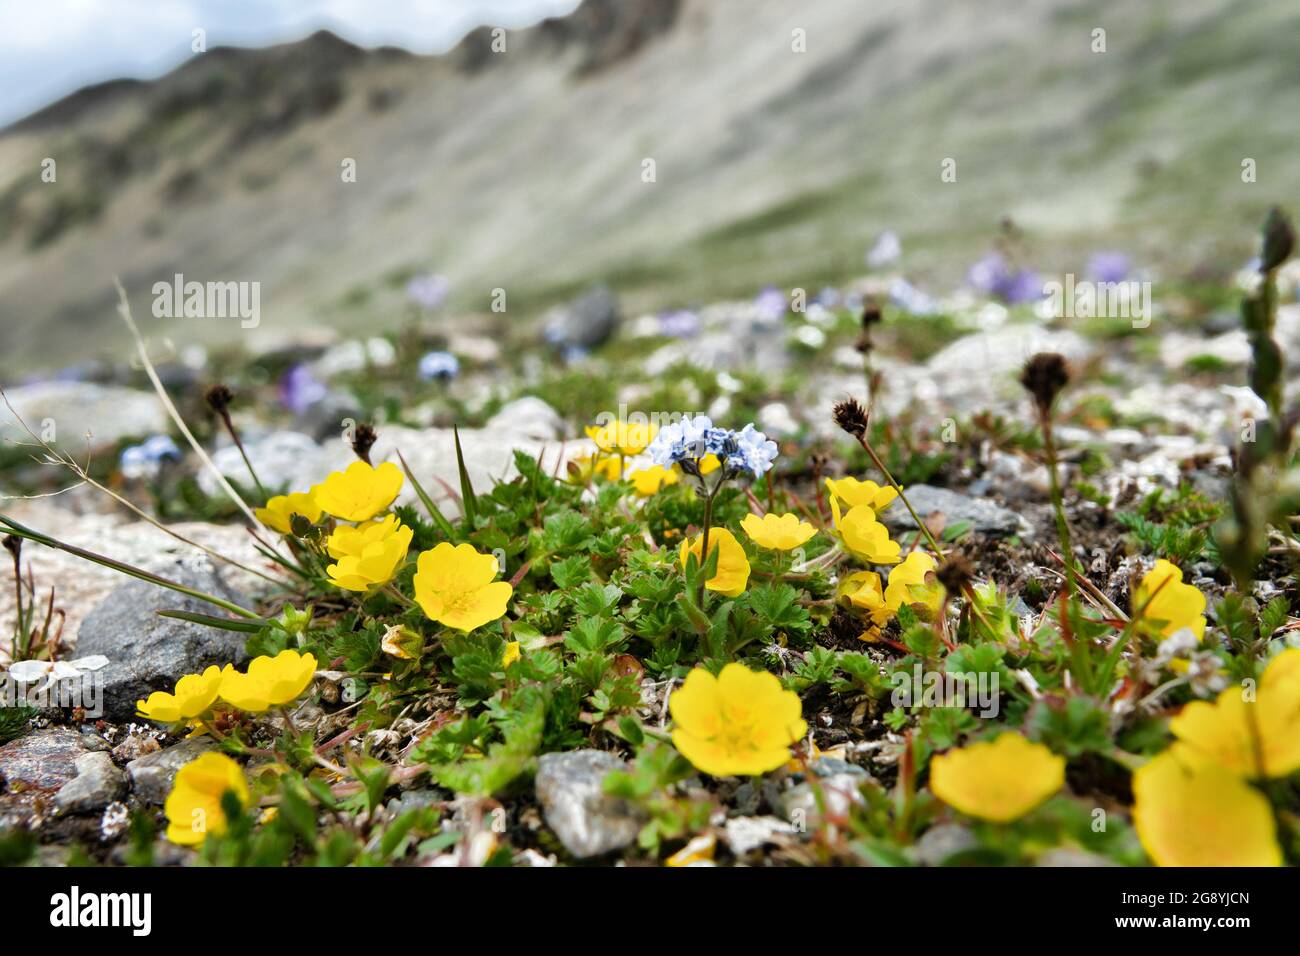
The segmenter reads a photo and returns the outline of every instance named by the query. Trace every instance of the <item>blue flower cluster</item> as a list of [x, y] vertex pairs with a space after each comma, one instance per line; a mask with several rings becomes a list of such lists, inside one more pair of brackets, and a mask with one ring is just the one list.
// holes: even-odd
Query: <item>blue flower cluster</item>
[[655, 464], [666, 468], [676, 464], [689, 472], [708, 454], [714, 454], [728, 472], [734, 474], [746, 472], [757, 478], [770, 469], [778, 451], [777, 445], [751, 424], [746, 425], [740, 432], [714, 426], [709, 416], [697, 415], [662, 427], [646, 451]]
[[418, 375], [425, 380], [439, 380], [446, 381], [454, 378], [459, 374], [460, 366], [458, 359], [451, 353], [444, 351], [432, 351], [423, 356], [419, 363]]
[[181, 452], [173, 440], [168, 435], [155, 435], [138, 445], [129, 446], [122, 451], [119, 462], [119, 468], [123, 476], [128, 479], [151, 478], [156, 477], [165, 461], [180, 461]]

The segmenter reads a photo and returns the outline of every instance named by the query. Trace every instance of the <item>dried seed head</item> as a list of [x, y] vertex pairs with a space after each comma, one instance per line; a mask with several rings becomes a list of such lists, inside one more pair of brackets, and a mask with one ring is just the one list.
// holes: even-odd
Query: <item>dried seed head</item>
[[860, 440], [864, 437], [869, 423], [869, 414], [856, 399], [849, 397], [835, 404], [833, 408], [833, 419], [836, 425], [846, 432]]
[[205, 394], [205, 400], [210, 408], [215, 412], [224, 416], [233, 399], [233, 392], [224, 384], [219, 383], [210, 387]]
[[377, 433], [373, 426], [362, 422], [356, 426], [353, 437], [352, 448], [359, 459], [370, 465], [370, 451], [377, 439]]
[[871, 330], [873, 326], [881, 322], [883, 318], [881, 310], [877, 304], [869, 303], [864, 307], [861, 317], [861, 332], [854, 346], [856, 350], [865, 355], [873, 351], [874, 346], [871, 335]]
[[1043, 414], [1047, 413], [1059, 393], [1069, 383], [1069, 370], [1067, 360], [1058, 353], [1038, 353], [1029, 359], [1025, 365], [1019, 381], [1033, 397], [1039, 409]]
[[14, 535], [5, 535], [0, 541], [4, 548], [12, 553], [16, 559], [20, 556], [22, 547], [22, 539]]
[[1294, 229], [1287, 215], [1279, 207], [1273, 207], [1270, 211], [1263, 227], [1263, 245], [1261, 255], [1260, 269], [1261, 275], [1277, 268], [1289, 257], [1294, 249], [1296, 238]]
[[936, 578], [949, 594], [961, 594], [970, 586], [974, 578], [974, 568], [966, 557], [958, 553], [953, 553], [946, 558], [936, 571]]

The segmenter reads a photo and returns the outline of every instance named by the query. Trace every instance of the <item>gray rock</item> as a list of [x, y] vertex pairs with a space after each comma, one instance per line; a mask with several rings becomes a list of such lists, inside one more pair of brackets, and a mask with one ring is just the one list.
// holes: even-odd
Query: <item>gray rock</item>
[[543, 333], [547, 342], [564, 351], [587, 351], [601, 345], [614, 335], [622, 319], [617, 298], [611, 290], [604, 286], [596, 286], [570, 302], [551, 310], [544, 319]]
[[1025, 394], [1017, 380], [1024, 363], [1037, 352], [1058, 352], [1074, 363], [1089, 357], [1093, 348], [1085, 338], [1072, 331], [1051, 330], [1029, 324], [1011, 324], [992, 331], [973, 333], [951, 343], [929, 359], [926, 370], [936, 383], [942, 395], [959, 403], [962, 408], [986, 403], [999, 397], [1007, 398]]
[[[331, 462], [325, 449], [309, 435], [297, 431], [279, 430], [245, 441], [245, 448], [261, 482], [270, 495], [285, 490], [292, 492], [305, 491], [313, 484], [322, 480], [331, 469]], [[228, 479], [246, 487], [252, 487], [252, 482], [239, 450], [231, 442], [212, 454], [213, 463]], [[210, 469], [202, 469], [198, 475], [199, 485], [206, 494], [216, 497], [224, 495]]]
[[78, 776], [77, 760], [88, 752], [84, 736], [68, 728], [56, 727], [36, 730], [0, 747], [0, 780], [11, 790], [27, 790], [58, 791]]
[[[210, 665], [242, 662], [246, 657], [244, 635], [156, 615], [157, 609], [179, 609], [218, 616], [227, 613], [210, 604], [143, 581], [132, 581], [113, 590], [84, 620], [79, 631], [78, 655], [103, 654], [110, 662], [95, 675], [103, 679], [104, 714], [111, 720], [129, 720], [135, 714], [136, 702], [156, 690], [172, 690], [177, 679], [189, 673], [199, 673]], [[231, 589], [207, 560], [200, 562], [179, 561], [162, 572], [163, 577], [247, 607], [249, 599]]]
[[688, 342], [678, 341], [664, 345], [648, 356], [642, 367], [648, 376], [660, 376], [676, 365], [683, 363], [707, 371], [718, 372], [742, 368], [765, 374], [780, 372], [790, 365], [790, 357], [781, 338], [768, 331], [746, 331], [734, 329], [726, 332], [706, 333]]
[[941, 866], [954, 855], [973, 850], [979, 843], [968, 828], [955, 824], [940, 824], [930, 828], [918, 839], [914, 847], [914, 853], [919, 863], [930, 866]]
[[1119, 865], [1106, 858], [1080, 849], [1067, 847], [1058, 847], [1047, 851], [1038, 857], [1035, 862], [1035, 866], [1046, 867], [1111, 867]]
[[204, 753], [214, 749], [216, 743], [208, 737], [196, 737], [131, 761], [126, 768], [136, 795], [148, 802], [156, 804], [164, 803], [179, 769]]
[[75, 760], [77, 776], [61, 788], [54, 797], [54, 802], [59, 811], [66, 813], [77, 813], [100, 809], [120, 798], [126, 790], [126, 775], [114, 763], [110, 755], [102, 751], [87, 753]]
[[567, 429], [563, 417], [544, 400], [534, 396], [524, 396], [505, 405], [486, 423], [484, 430], [488, 432], [507, 432], [524, 437], [542, 440], [564, 439]]
[[[1022, 532], [1020, 516], [987, 499], [979, 499], [946, 489], [921, 484], [907, 487], [903, 490], [919, 516], [928, 522], [932, 515], [939, 513], [943, 515], [946, 527], [969, 521], [974, 531], [989, 535], [1003, 536]], [[880, 515], [880, 520], [892, 531], [916, 530], [917, 526], [905, 506], [897, 501]]]
[[[169, 422], [165, 411], [154, 392], [74, 381], [48, 381], [6, 390], [6, 395], [14, 410], [32, 430], [40, 434], [52, 423], [54, 430], [54, 444], [75, 454], [85, 454], [88, 434], [90, 450], [100, 450], [111, 447], [122, 440], [167, 431]], [[30, 441], [8, 408], [0, 402], [0, 439]]]
[[408, 811], [439, 806], [448, 800], [452, 796], [446, 791], [434, 788], [406, 790], [396, 798], [389, 800], [385, 807], [386, 812], [390, 817], [394, 818]]
[[535, 783], [537, 796], [542, 805], [546, 821], [571, 855], [579, 859], [602, 855], [629, 846], [636, 838], [642, 823], [634, 809], [624, 801], [607, 796], [602, 789], [603, 780], [609, 772], [626, 768], [623, 761], [609, 753], [590, 749], [561, 753], [546, 754], [540, 758]]
[[738, 857], [743, 857], [754, 850], [768, 844], [777, 843], [794, 836], [798, 831], [791, 824], [772, 816], [760, 817], [737, 817], [726, 820], [723, 832], [723, 840], [734, 855]]
[[[843, 773], [820, 778], [818, 784], [826, 811], [829, 816], [836, 817], [845, 815], [854, 804], [860, 805], [864, 802], [860, 790], [866, 778], [855, 774]], [[794, 824], [796, 828], [808, 826], [821, 815], [816, 789], [810, 781], [794, 786], [781, 795], [778, 802], [778, 808], [783, 818]]]
[[864, 768], [837, 757], [822, 756], [809, 763], [809, 768], [817, 777], [828, 777], [840, 775], [848, 775], [867, 779], [870, 775]]

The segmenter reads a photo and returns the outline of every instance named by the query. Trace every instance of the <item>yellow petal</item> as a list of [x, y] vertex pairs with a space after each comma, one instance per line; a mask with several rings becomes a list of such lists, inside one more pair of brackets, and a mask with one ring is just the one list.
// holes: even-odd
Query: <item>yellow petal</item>
[[994, 740], [975, 743], [934, 757], [930, 766], [930, 790], [941, 800], [968, 815], [996, 822], [1008, 822], [1024, 815], [1063, 787], [1065, 761], [1043, 745], [1031, 742], [1018, 733], [1004, 732]]
[[1133, 818], [1140, 839], [1149, 856], [1160, 866], [1278, 866], [1283, 864], [1272, 810], [1266, 798], [1238, 776], [1221, 767], [1188, 754], [1182, 745], [1176, 744], [1136, 771], [1133, 776], [1134, 807]]

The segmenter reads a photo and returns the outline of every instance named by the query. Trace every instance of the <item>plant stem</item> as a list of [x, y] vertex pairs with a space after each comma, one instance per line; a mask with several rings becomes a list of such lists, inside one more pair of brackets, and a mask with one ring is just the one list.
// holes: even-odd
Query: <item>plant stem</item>
[[257, 474], [227, 410], [223, 408], [219, 413], [227, 432], [241, 455], [245, 465], [256, 486], [264, 504], [268, 499], [268, 495]]
[[1062, 548], [1062, 556], [1067, 572], [1067, 583], [1072, 595], [1077, 590], [1079, 573], [1076, 569], [1068, 523], [1065, 513], [1058, 472], [1058, 462], [1052, 426], [1050, 409], [1040, 409], [1039, 416], [1044, 439], [1046, 461], [1049, 473], [1049, 481], [1058, 534]]
[[927, 525], [923, 522], [911, 504], [902, 488], [894, 479], [867, 439], [865, 433], [858, 439], [860, 444], [868, 454], [877, 468], [888, 483], [896, 492], [908, 510], [911, 516], [937, 556], [942, 557], [943, 553], [942, 549]]
[[[712, 490], [707, 491], [705, 498], [705, 503], [701, 539], [701, 554], [700, 563], [702, 568], [708, 562], [709, 550], [709, 542], [714, 498], [723, 481], [719, 480]], [[706, 581], [702, 579], [698, 587], [697, 604], [702, 610], [705, 606], [706, 590]], [[702, 477], [700, 482], [705, 483]]]
[[213, 595], [186, 586], [156, 574], [97, 553], [62, 542], [25, 527], [7, 516], [0, 515], [0, 521], [17, 537], [35, 541], [48, 547], [65, 552], [119, 572], [206, 602], [222, 608], [245, 618], [258, 619], [258, 615], [252, 611]]

